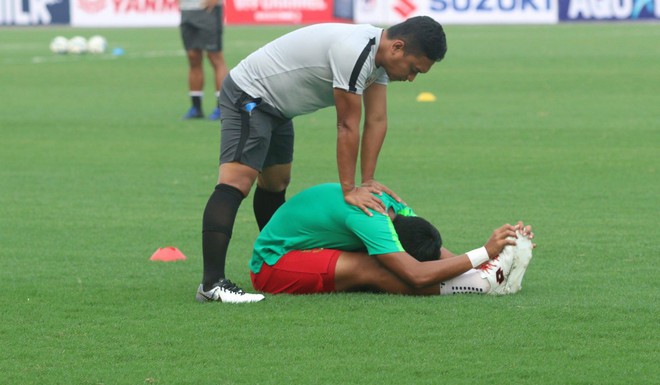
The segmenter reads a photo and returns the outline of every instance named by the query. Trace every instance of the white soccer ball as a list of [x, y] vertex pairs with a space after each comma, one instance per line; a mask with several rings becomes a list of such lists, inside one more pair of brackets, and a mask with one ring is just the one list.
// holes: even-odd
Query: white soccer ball
[[52, 40], [50, 44], [50, 48], [51, 52], [58, 54], [62, 54], [67, 53], [68, 49], [68, 41], [65, 37], [61, 36], [57, 36]]
[[91, 37], [88, 41], [87, 46], [90, 53], [98, 54], [103, 53], [106, 51], [107, 47], [107, 40], [102, 36], [96, 35]]
[[80, 36], [75, 36], [68, 41], [68, 52], [72, 54], [81, 54], [86, 52], [87, 50], [87, 41], [84, 37]]

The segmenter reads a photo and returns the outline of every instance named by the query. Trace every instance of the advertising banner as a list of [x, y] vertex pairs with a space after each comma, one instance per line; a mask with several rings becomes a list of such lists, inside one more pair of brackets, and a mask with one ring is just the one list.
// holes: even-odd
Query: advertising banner
[[163, 26], [178, 26], [180, 19], [180, 14], [178, 6], [178, 0], [70, 0], [72, 5], [71, 22], [72, 26], [97, 27], [124, 27], [131, 26], [140, 27]]
[[69, 0], [0, 0], [0, 26], [24, 26], [37, 25], [66, 24], [70, 24], [70, 5]]
[[395, 24], [410, 17], [427, 14], [443, 24], [551, 24], [557, 22], [557, 0], [354, 0], [354, 17], [356, 23], [384, 24], [388, 25]]
[[609, 21], [624, 20], [628, 21], [643, 20], [660, 20], [660, 0], [559, 0], [559, 19], [562, 21]]
[[334, 17], [333, 0], [225, 0], [225, 12], [227, 24], [309, 24], [326, 22], [341, 21]]

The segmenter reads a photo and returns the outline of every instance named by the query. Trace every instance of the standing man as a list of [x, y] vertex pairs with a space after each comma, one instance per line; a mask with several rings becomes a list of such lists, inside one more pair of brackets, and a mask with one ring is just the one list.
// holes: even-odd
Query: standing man
[[219, 120], [221, 115], [218, 101], [223, 80], [228, 73], [222, 50], [223, 16], [222, 0], [180, 0], [181, 19], [180, 31], [184, 47], [186, 51], [189, 65], [189, 73], [188, 77], [189, 89], [192, 105], [183, 118], [188, 119], [204, 118], [202, 105], [204, 82], [203, 54], [206, 50], [208, 59], [212, 66], [214, 72], [216, 95], [215, 110], [207, 117], [212, 120]]
[[[294, 134], [292, 118], [331, 106], [336, 107], [337, 163], [340, 184], [344, 201], [371, 216], [371, 210], [385, 214], [384, 203], [371, 193], [385, 192], [400, 201], [397, 195], [375, 180], [377, 159], [387, 130], [386, 86], [389, 81], [413, 81], [418, 74], [428, 72], [433, 64], [443, 59], [447, 50], [446, 39], [442, 26], [430, 17], [420, 15], [386, 29], [365, 25], [335, 24], [331, 23], [308, 26], [289, 33], [260, 48], [238, 64], [224, 81], [220, 101], [222, 116], [220, 163], [218, 183], [205, 208], [203, 219], [203, 246], [204, 274], [195, 296], [199, 301], [254, 302], [263, 299], [263, 295], [246, 293], [225, 278], [225, 260], [238, 208], [257, 180], [253, 206], [259, 229], [264, 227], [277, 208], [283, 204], [291, 174]], [[360, 153], [361, 183], [355, 181], [358, 153]], [[363, 140], [360, 144], [360, 125], [364, 108]]]

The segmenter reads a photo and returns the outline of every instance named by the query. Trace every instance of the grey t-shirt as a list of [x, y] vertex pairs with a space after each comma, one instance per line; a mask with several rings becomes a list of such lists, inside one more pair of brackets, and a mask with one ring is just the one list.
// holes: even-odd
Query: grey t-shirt
[[280, 110], [284, 116], [289, 118], [313, 112], [319, 109], [334, 105], [333, 89], [338, 88], [361, 95], [365, 89], [375, 82], [386, 86], [389, 80], [383, 68], [377, 67], [375, 63], [376, 52], [381, 39], [382, 29], [369, 25], [357, 25], [334, 23], [326, 23], [305, 27], [287, 34], [267, 44], [250, 55], [238, 64], [230, 73], [235, 83], [248, 94], [253, 97], [261, 97], [264, 101]]

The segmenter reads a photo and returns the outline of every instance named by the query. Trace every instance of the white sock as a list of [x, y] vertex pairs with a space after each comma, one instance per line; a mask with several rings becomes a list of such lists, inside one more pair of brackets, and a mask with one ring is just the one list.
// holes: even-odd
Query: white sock
[[441, 283], [440, 290], [440, 295], [446, 295], [470, 293], [485, 294], [490, 290], [490, 283], [480, 275], [478, 270], [472, 269], [463, 274]]

